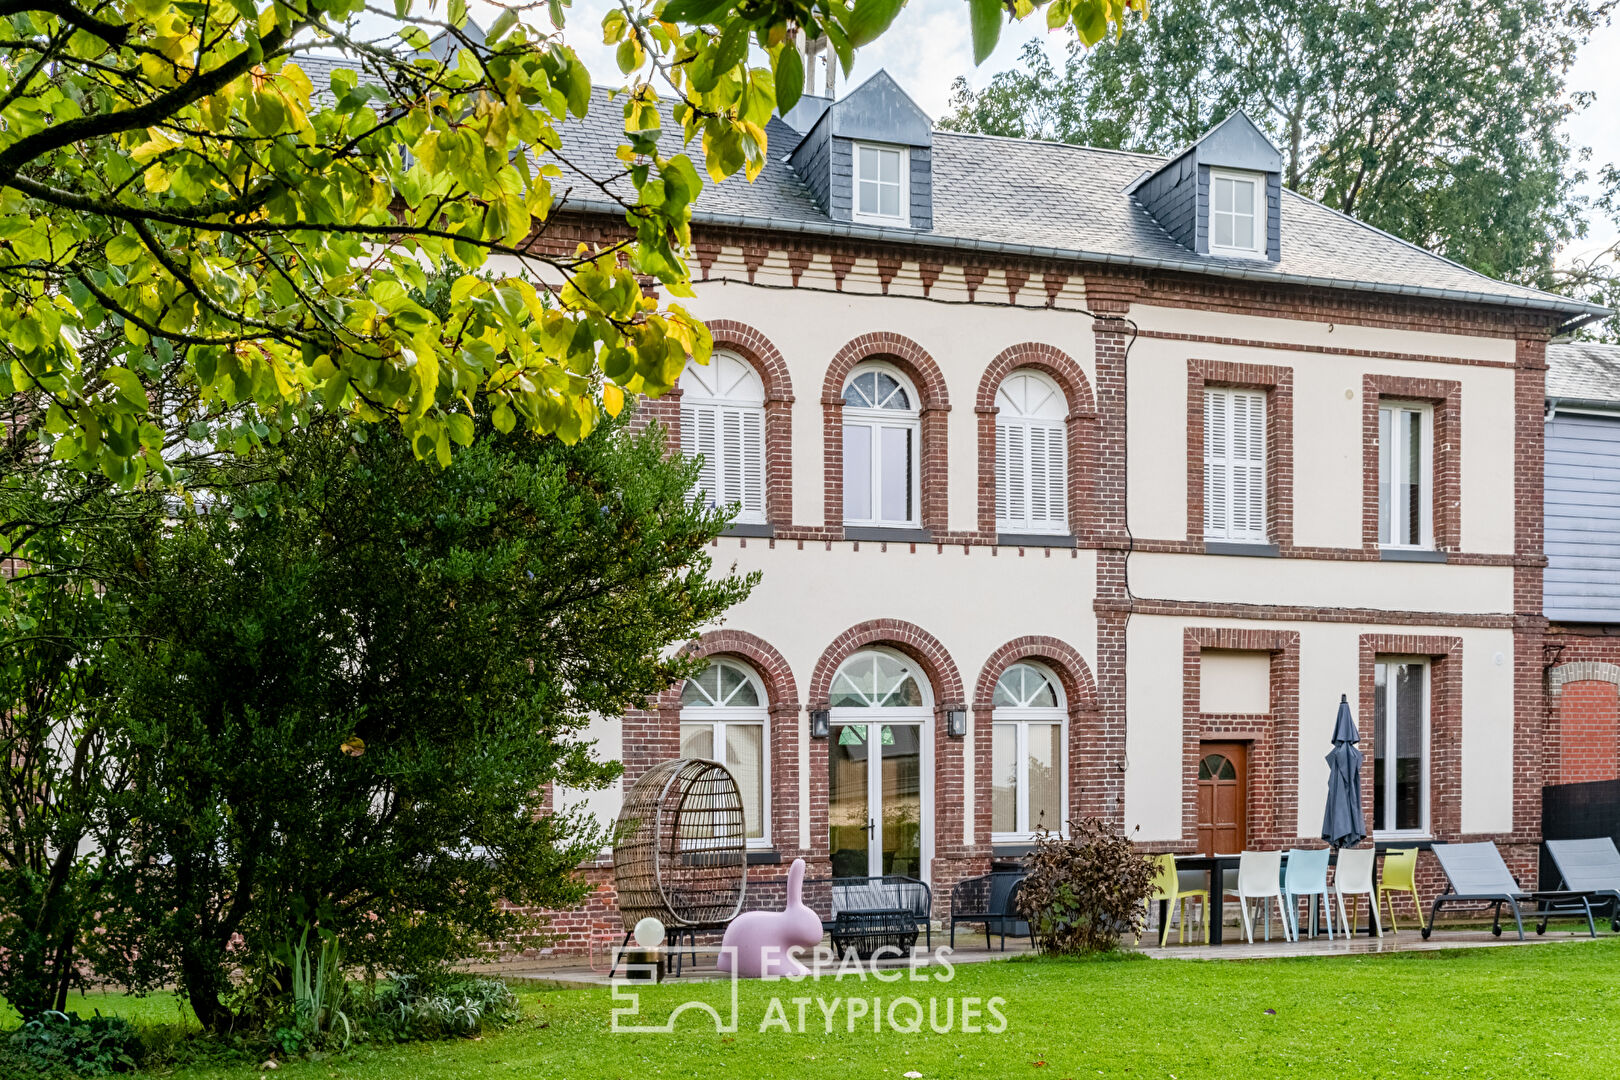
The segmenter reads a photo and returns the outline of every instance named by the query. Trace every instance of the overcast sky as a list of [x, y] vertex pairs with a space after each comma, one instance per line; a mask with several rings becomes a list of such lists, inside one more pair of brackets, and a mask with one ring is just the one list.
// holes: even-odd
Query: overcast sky
[[[1006, 28], [997, 49], [981, 67], [973, 67], [966, 0], [910, 0], [888, 33], [877, 42], [859, 51], [851, 78], [840, 87], [854, 86], [882, 67], [887, 69], [927, 113], [937, 119], [947, 113], [950, 83], [958, 74], [967, 74], [974, 88], [983, 86], [996, 72], [1017, 66], [1022, 45], [1032, 38], [1042, 38], [1056, 61], [1061, 62], [1067, 30], [1049, 34], [1039, 14]], [[1597, 95], [1592, 105], [1567, 125], [1572, 145], [1592, 150], [1586, 169], [1594, 175], [1601, 164], [1620, 162], [1620, 26], [1610, 25], [1599, 30], [1584, 48], [1570, 78], [1570, 91], [1589, 91]], [[574, 0], [567, 34], [570, 43], [583, 54], [598, 82], [608, 82], [618, 73], [610, 50], [600, 45], [600, 18], [612, 0]], [[1567, 256], [1601, 250], [1617, 238], [1613, 226], [1594, 219], [1591, 236], [1570, 246]], [[1588, 185], [1587, 194], [1595, 193], [1595, 186]]]

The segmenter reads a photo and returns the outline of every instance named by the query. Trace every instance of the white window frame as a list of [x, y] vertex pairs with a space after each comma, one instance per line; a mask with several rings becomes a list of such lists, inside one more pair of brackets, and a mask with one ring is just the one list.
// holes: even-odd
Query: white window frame
[[[705, 460], [692, 496], [705, 495], [707, 506], [735, 505], [734, 524], [764, 524], [768, 522], [766, 498], [766, 423], [763, 379], [745, 359], [717, 349], [706, 366], [694, 376], [695, 362], [689, 362], [680, 383], [682, 390], [680, 405], [682, 454], [690, 459], [702, 456]], [[746, 385], [749, 395], [727, 395], [723, 386], [718, 394], [702, 385], [701, 380], [720, 382], [722, 363], [739, 364], [747, 373], [728, 388], [733, 391]], [[699, 421], [714, 425], [714, 454], [703, 451], [699, 444]], [[736, 438], [730, 445], [725, 434], [731, 428]], [[705, 488], [705, 476], [713, 487]]]
[[[867, 142], [853, 142], [852, 147], [852, 169], [851, 213], [854, 221], [885, 225], [909, 226], [909, 147]], [[894, 153], [899, 159], [897, 203], [899, 214], [891, 215], [860, 211], [861, 184], [866, 183], [876, 184], [879, 189], [879, 203], [881, 207], [881, 189], [885, 183], [879, 178], [864, 178], [861, 172], [862, 149]]]
[[[1066, 535], [1071, 532], [1068, 501], [1069, 475], [1067, 401], [1060, 386], [1042, 373], [1025, 369], [1012, 372], [997, 390], [995, 469], [997, 504], [997, 530], [1004, 533]], [[1016, 377], [1035, 380], [1052, 394], [1059, 404], [1058, 417], [1022, 414], [1012, 411], [1010, 399], [1002, 398], [1008, 382]], [[1055, 476], [1048, 470], [1045, 498], [1049, 512], [1046, 521], [1032, 518], [1037, 469], [1032, 448], [1037, 430], [1048, 447], [1056, 445], [1058, 466]], [[1023, 444], [1023, 474], [1021, 478], [1025, 514], [1022, 518], [1009, 515], [1012, 503], [1011, 431], [1020, 430]]]
[[[764, 704], [753, 706], [683, 705], [680, 712], [679, 728], [708, 724], [711, 729], [711, 752], [720, 764], [725, 765], [726, 730], [729, 725], [760, 727], [762, 756], [761, 777], [761, 837], [745, 839], [746, 846], [753, 848], [771, 848], [771, 818], [772, 804], [770, 728], [768, 698], [761, 680], [749, 666], [724, 658], [714, 658], [710, 663], [723, 663], [744, 674], [752, 685], [758, 700]], [[678, 733], [678, 739], [684, 743], [684, 731]]]
[[[1382, 829], [1374, 816], [1374, 838], [1428, 838], [1431, 834], [1431, 707], [1433, 690], [1432, 665], [1429, 657], [1379, 654], [1374, 659], [1374, 694], [1377, 694], [1376, 667], [1382, 665], [1413, 664], [1423, 668], [1423, 687], [1421, 719], [1422, 730], [1421, 799], [1421, 822], [1419, 827], [1402, 829]], [[1396, 702], [1395, 680], [1386, 675], [1384, 690], [1385, 696], [1385, 715], [1393, 721], [1386, 726], [1385, 736], [1391, 745], [1385, 747], [1386, 762], [1394, 762], [1393, 750], [1398, 742], [1397, 735], [1398, 721], [1394, 721]], [[1395, 794], [1395, 769], [1386, 767], [1385, 788], [1385, 807], [1393, 810]], [[1372, 726], [1374, 740], [1378, 735], [1375, 721]]]
[[[1033, 707], [996, 706], [992, 711], [992, 771], [994, 763], [994, 728], [1005, 726], [1016, 728], [1017, 789], [1014, 832], [992, 831], [992, 843], [1026, 843], [1035, 840], [1035, 824], [1030, 820], [1028, 771], [1029, 761], [1029, 729], [1033, 724], [1054, 725], [1058, 728], [1059, 752], [1057, 767], [1059, 771], [1059, 821], [1046, 825], [1053, 834], [1066, 834], [1069, 802], [1069, 740], [1068, 713], [1062, 683], [1050, 669], [1041, 664], [1025, 659], [1015, 663], [1033, 668], [1044, 676], [1053, 689], [1057, 704], [1053, 706]], [[993, 770], [990, 782], [993, 796], [995, 778]]]
[[[1211, 541], [1239, 543], [1268, 543], [1269, 460], [1268, 449], [1271, 437], [1268, 393], [1262, 390], [1207, 385], [1204, 389], [1204, 538]], [[1234, 524], [1235, 494], [1234, 473], [1236, 469], [1259, 471], [1257, 527]], [[1236, 400], [1241, 397], [1260, 409], [1261, 431], [1257, 456], [1241, 457], [1236, 454]], [[1211, 399], [1215, 397], [1226, 399], [1224, 429], [1225, 453], [1218, 453], [1210, 436], [1212, 417]], [[1212, 496], [1217, 485], [1217, 468], [1224, 469], [1224, 517], [1215, 517], [1217, 502]]]
[[[906, 410], [856, 407], [845, 404], [842, 409], [843, 440], [846, 451], [849, 443], [848, 432], [853, 425], [870, 430], [869, 480], [870, 514], [867, 518], [852, 518], [845, 514], [845, 526], [892, 528], [920, 528], [921, 502], [921, 460], [922, 456], [920, 398], [912, 381], [892, 365], [881, 362], [864, 362], [856, 366], [844, 383], [844, 394], [858, 376], [874, 369], [882, 371], [898, 381], [908, 395], [911, 407]], [[880, 431], [884, 428], [910, 430], [912, 449], [908, 482], [910, 486], [910, 516], [905, 519], [888, 519], [881, 516], [882, 491], [880, 481], [882, 474], [882, 457]], [[845, 474], [842, 482], [847, 493], [850, 477]]]
[[[829, 709], [832, 727], [851, 724], [884, 725], [915, 725], [919, 731], [920, 757], [920, 795], [922, 880], [930, 883], [936, 823], [934, 808], [934, 700], [931, 682], [920, 667], [903, 654], [889, 648], [878, 647], [860, 650], [843, 661], [834, 675], [834, 684], [844, 668], [875, 652], [885, 654], [900, 663], [918, 686], [923, 704], [919, 706], [834, 706]], [[874, 828], [868, 839], [868, 873], [881, 873], [882, 813], [873, 813]], [[868, 805], [870, 813], [873, 798], [881, 800], [881, 754], [868, 754]], [[822, 798], [825, 805], [830, 796], [824, 791]]]
[[[1265, 174], [1210, 168], [1208, 239], [1210, 254], [1263, 259], [1267, 257], [1269, 222], [1268, 186]], [[1234, 224], [1233, 235], [1236, 236], [1236, 220], [1243, 216], [1233, 211], [1218, 211], [1217, 206], [1217, 189], [1221, 181], [1250, 184], [1254, 193], [1253, 208], [1253, 245], [1246, 247], [1238, 245], [1219, 245], [1216, 240], [1217, 233], [1216, 222], [1219, 215], [1232, 217]]]
[[[1378, 407], [1379, 456], [1378, 461], [1379, 510], [1378, 535], [1380, 548], [1403, 550], [1434, 550], [1433, 515], [1434, 491], [1434, 408], [1430, 403], [1380, 399]], [[1408, 457], [1403, 453], [1394, 457], [1393, 439], [1385, 438], [1385, 418], [1390, 416], [1390, 432], [1394, 429], [1393, 416], [1397, 413], [1411, 413], [1420, 416], [1419, 488], [1420, 542], [1416, 544], [1397, 542], [1390, 538], [1406, 534], [1405, 508], [1394, 497], [1398, 478], [1394, 471], [1407, 465]], [[1386, 492], [1389, 504], [1387, 517], [1384, 506]]]

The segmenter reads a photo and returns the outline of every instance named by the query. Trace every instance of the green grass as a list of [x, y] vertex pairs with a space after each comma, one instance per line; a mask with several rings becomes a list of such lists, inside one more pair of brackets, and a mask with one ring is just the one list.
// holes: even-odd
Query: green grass
[[[930, 1080], [949, 1078], [1231, 1077], [1253, 1080], [1272, 1077], [1599, 1077], [1620, 1074], [1620, 1050], [1611, 1021], [1620, 1006], [1619, 938], [1597, 943], [1363, 957], [1237, 962], [1075, 962], [1028, 960], [959, 966], [951, 983], [884, 984], [869, 980], [742, 984], [738, 1033], [716, 1034], [706, 1016], [682, 1019], [679, 1034], [614, 1034], [609, 1031], [613, 1001], [608, 990], [520, 990], [526, 1019], [511, 1029], [476, 1040], [361, 1048], [323, 1060], [284, 1062], [277, 1080], [571, 1080], [575, 1078], [771, 1078], [775, 1080], [900, 1080], [910, 1070]], [[849, 1032], [842, 1002], [829, 1035], [817, 1005], [808, 1006], [806, 1033], [758, 1030], [770, 999], [778, 995], [795, 1027], [797, 1006], [789, 999], [812, 994], [834, 998], [910, 995], [917, 998], [1002, 997], [1007, 1026], [1003, 1033], [873, 1033], [869, 1016]], [[726, 1006], [726, 983], [641, 987], [643, 1014], [663, 1016], [675, 1004], [692, 998]], [[83, 1003], [149, 1023], [174, 1016], [173, 998], [93, 998]], [[167, 1073], [179, 1080], [244, 1080], [260, 1073], [249, 1067], [190, 1066]]]

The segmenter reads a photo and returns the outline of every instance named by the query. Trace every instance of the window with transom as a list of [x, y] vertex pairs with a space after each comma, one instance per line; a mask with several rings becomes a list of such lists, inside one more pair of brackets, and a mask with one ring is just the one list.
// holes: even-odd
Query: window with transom
[[1048, 669], [1028, 661], [1011, 665], [998, 680], [992, 701], [992, 839], [996, 841], [1025, 841], [1042, 829], [1055, 833], [1063, 831], [1067, 795], [1066, 734], [1067, 718], [1061, 686]]
[[736, 779], [743, 802], [746, 838], [750, 844], [762, 846], [769, 844], [769, 825], [765, 794], [770, 791], [767, 698], [757, 675], [741, 663], [725, 658], [714, 658], [702, 671], [684, 682], [681, 697], [681, 756], [721, 761]]
[[920, 411], [916, 390], [898, 370], [886, 364], [870, 363], [857, 366], [846, 382], [843, 399], [843, 455], [844, 521], [846, 525], [914, 527], [919, 523], [920, 449]]
[[679, 383], [682, 390], [680, 407], [682, 454], [700, 462], [695, 496], [712, 507], [736, 507], [734, 522], [760, 524], [766, 523], [765, 480], [765, 392], [763, 382], [754, 367], [731, 353], [716, 351], [707, 365], [689, 362]]
[[1004, 533], [1068, 533], [1067, 400], [1053, 379], [1037, 371], [1012, 372], [1002, 383], [997, 394], [996, 484], [997, 528]]

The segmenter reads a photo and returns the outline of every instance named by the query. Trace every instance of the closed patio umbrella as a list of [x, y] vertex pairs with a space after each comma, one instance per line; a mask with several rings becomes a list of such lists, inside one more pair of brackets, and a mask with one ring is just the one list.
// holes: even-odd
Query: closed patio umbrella
[[1350, 847], [1360, 842], [1365, 836], [1360, 787], [1360, 773], [1364, 755], [1356, 748], [1359, 736], [1346, 696], [1342, 694], [1333, 739], [1333, 749], [1325, 756], [1330, 769], [1322, 839], [1335, 848]]

